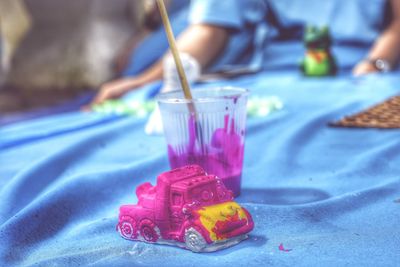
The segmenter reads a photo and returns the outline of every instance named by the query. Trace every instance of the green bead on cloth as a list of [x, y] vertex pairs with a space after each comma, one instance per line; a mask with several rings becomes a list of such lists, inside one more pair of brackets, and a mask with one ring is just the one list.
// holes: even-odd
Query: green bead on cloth
[[279, 110], [283, 108], [283, 104], [282, 102], [278, 97], [274, 96], [269, 96], [271, 97], [251, 97], [248, 102], [247, 107], [247, 113], [249, 117], [265, 117], [267, 116], [273, 112]]
[[125, 115], [137, 117], [146, 117], [154, 110], [156, 105], [155, 101], [146, 101], [146, 102], [134, 100], [135, 101], [113, 100], [108, 100], [101, 104], [95, 105], [91, 108], [95, 112], [104, 114]]

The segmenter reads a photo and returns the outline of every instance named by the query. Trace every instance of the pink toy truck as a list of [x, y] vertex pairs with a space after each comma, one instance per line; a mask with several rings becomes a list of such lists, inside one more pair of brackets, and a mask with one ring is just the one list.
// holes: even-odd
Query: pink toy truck
[[157, 179], [157, 185], [153, 186], [147, 182], [137, 187], [136, 192], [139, 204], [133, 205], [124, 205], [120, 207], [119, 219], [117, 230], [123, 238], [131, 240], [138, 240], [147, 242], [174, 245], [189, 249], [195, 252], [207, 252], [219, 250], [233, 245], [247, 238], [247, 234], [253, 229], [254, 225], [252, 218], [248, 211], [233, 201], [233, 195], [231, 191], [227, 190], [221, 180], [214, 175], [207, 174], [200, 166], [190, 165], [160, 174]]

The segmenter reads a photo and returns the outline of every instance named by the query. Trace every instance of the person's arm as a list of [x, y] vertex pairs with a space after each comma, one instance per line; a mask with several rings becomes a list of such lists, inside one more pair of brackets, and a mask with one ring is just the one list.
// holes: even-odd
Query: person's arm
[[[393, 17], [392, 21], [389, 26], [376, 41], [373, 46], [368, 55], [368, 59], [382, 59], [387, 61], [391, 67], [397, 64], [400, 57], [400, 0], [391, 0], [392, 9]], [[373, 72], [377, 72], [378, 70], [370, 60], [363, 60], [356, 65], [353, 70], [353, 74], [356, 76], [364, 75]]]
[[[204, 67], [211, 63], [220, 53], [223, 49], [227, 42], [229, 37], [228, 29], [221, 27], [204, 24], [193, 24], [186, 29], [177, 39], [177, 47], [182, 52], [188, 53], [197, 60], [202, 67]], [[119, 98], [128, 92], [151, 82], [162, 79], [163, 74], [162, 59], [159, 59], [155, 64], [138, 76], [120, 79], [109, 82], [102, 85], [99, 92], [91, 104], [99, 104], [108, 99]]]

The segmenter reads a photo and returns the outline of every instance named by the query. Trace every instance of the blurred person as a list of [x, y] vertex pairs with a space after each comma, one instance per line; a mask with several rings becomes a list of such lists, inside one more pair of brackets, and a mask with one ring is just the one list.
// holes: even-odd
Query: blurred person
[[[267, 9], [265, 1], [255, 0], [233, 0], [229, 1], [209, 0], [170, 0], [169, 13], [174, 33], [177, 37], [177, 46], [180, 52], [188, 54], [197, 60], [202, 69], [206, 69], [210, 71], [218, 71], [234, 64], [249, 66], [260, 65], [262, 60], [261, 49], [266, 38], [266, 23], [264, 19]], [[154, 81], [162, 79], [163, 71], [162, 58], [168, 50], [168, 45], [163, 26], [161, 24], [158, 30], [152, 35], [144, 39], [133, 53], [127, 68], [122, 75], [122, 78], [104, 84], [91, 104], [98, 104], [110, 98], [117, 98], [132, 90]]]
[[[343, 44], [355, 44], [365, 46], [373, 44], [367, 56], [363, 56], [351, 71], [357, 76], [375, 72], [392, 70], [400, 57], [400, 0], [369, 0], [367, 6], [364, 0], [351, 0], [344, 2], [340, 0], [321, 1], [317, 0], [233, 0], [229, 1], [209, 0], [179, 0], [180, 10], [171, 13], [171, 21], [175, 32], [178, 36], [177, 45], [179, 50], [192, 56], [199, 62], [201, 68], [211, 72], [240, 66], [251, 71], [260, 69], [265, 62], [273, 61], [268, 55], [268, 51], [273, 51], [273, 42], [285, 40], [300, 40], [302, 27], [308, 24], [329, 25], [334, 41]], [[110, 98], [117, 98], [132, 90], [154, 81], [162, 79], [163, 71], [162, 58], [168, 49], [168, 45], [162, 27], [137, 46], [124, 73], [122, 78], [104, 84], [91, 104], [98, 104]], [[275, 58], [284, 56], [285, 50], [279, 50], [284, 52], [272, 54]]]

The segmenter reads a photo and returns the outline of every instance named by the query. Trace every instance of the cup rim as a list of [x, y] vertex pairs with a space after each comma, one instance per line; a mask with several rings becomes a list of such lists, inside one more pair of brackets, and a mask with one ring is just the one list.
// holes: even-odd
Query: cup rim
[[189, 103], [193, 103], [216, 102], [222, 100], [239, 98], [240, 97], [246, 96], [249, 94], [249, 90], [244, 88], [231, 86], [224, 86], [220, 87], [212, 87], [196, 89], [194, 91], [198, 92], [205, 91], [215, 90], [217, 89], [221, 91], [237, 91], [233, 93], [228, 95], [213, 96], [189, 99], [184, 98], [184, 94], [181, 97], [171, 96], [177, 93], [182, 93], [182, 90], [176, 90], [163, 93], [160, 93], [155, 96], [155, 101], [163, 103], [172, 103], [176, 104], [185, 103], [185, 104]]

